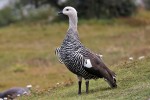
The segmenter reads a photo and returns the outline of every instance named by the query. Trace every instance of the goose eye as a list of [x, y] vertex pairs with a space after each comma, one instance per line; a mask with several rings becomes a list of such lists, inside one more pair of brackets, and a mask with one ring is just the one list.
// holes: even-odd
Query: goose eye
[[69, 9], [66, 9], [66, 11], [69, 11]]

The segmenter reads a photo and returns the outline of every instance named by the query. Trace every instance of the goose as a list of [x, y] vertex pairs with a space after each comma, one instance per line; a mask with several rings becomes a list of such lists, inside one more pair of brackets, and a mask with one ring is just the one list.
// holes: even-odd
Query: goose
[[30, 89], [32, 86], [31, 85], [27, 85], [27, 87], [13, 87], [0, 93], [0, 98], [3, 99], [7, 99], [5, 98], [12, 100], [18, 97], [18, 96], [25, 95], [29, 95], [30, 93]]
[[85, 80], [86, 88], [86, 93], [90, 92], [89, 91], [89, 80], [92, 79], [96, 79], [103, 78], [107, 81], [111, 88], [113, 88], [117, 87], [116, 80], [116, 74], [107, 67], [104, 63], [101, 57], [97, 54], [93, 52], [89, 49], [84, 46], [80, 41], [78, 33], [77, 26], [78, 20], [77, 13], [76, 9], [70, 6], [68, 6], [64, 8], [59, 14], [67, 15], [69, 18], [69, 27], [67, 31], [66, 35], [60, 47], [56, 48], [55, 53], [61, 63], [65, 65], [71, 72], [77, 75], [78, 79], [78, 92], [79, 96], [81, 94], [81, 90], [82, 78], [86, 79]]

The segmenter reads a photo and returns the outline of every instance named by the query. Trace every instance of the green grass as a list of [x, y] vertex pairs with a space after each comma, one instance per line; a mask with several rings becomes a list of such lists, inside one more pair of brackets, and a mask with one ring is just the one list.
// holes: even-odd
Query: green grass
[[[108, 20], [91, 20], [87, 21], [81, 20], [79, 23], [79, 36], [83, 44], [87, 47], [96, 52], [104, 55], [103, 59], [110, 68], [117, 73], [118, 89], [109, 89], [107, 84], [103, 80], [91, 81], [90, 84], [90, 92], [87, 96], [85, 93], [85, 87], [83, 84], [83, 95], [78, 97], [77, 92], [77, 81], [76, 76], [69, 72], [67, 68], [63, 65], [59, 63], [54, 53], [55, 48], [60, 45], [65, 35], [68, 25], [67, 23], [51, 23], [47, 24], [43, 23], [19, 23], [11, 25], [6, 27], [0, 28], [0, 77], [1, 75], [0, 90], [2, 91], [8, 88], [15, 86], [25, 86], [28, 84], [32, 84], [33, 86], [32, 96], [20, 98], [23, 100], [46, 100], [53, 99], [51, 100], [60, 99], [103, 99], [126, 100], [130, 99], [134, 100], [137, 99], [141, 100], [145, 100], [149, 98], [149, 80], [150, 50], [150, 24], [149, 13], [142, 12], [144, 13], [137, 15], [130, 18], [124, 18]], [[145, 55], [146, 59], [139, 61], [137, 57]], [[134, 57], [134, 61], [129, 62], [128, 57]], [[58, 86], [57, 83], [61, 83]]]
[[83, 88], [82, 89], [82, 94], [81, 96], [77, 95], [77, 91], [78, 87], [76, 83], [72, 84], [74, 85], [58, 88], [56, 89], [46, 93], [42, 95], [32, 95], [31, 97], [23, 99], [24, 100], [30, 100], [28, 99], [35, 100], [76, 100], [93, 100], [97, 99], [104, 100], [148, 100], [148, 98], [150, 98], [150, 76], [150, 72], [149, 68], [150, 64], [150, 58], [148, 58], [144, 60], [139, 60], [132, 62], [128, 62], [117, 65], [119, 66], [114, 66], [114, 68], [112, 69], [116, 70], [117, 75], [118, 87], [119, 88], [114, 89], [110, 89], [104, 80], [100, 79], [95, 81], [95, 80], [90, 81], [90, 93], [88, 94], [85, 93], [85, 84], [82, 84]]

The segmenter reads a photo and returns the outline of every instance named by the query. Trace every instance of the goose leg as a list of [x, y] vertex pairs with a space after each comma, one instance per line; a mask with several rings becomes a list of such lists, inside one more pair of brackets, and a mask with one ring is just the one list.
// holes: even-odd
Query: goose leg
[[89, 89], [89, 80], [87, 79], [85, 83], [86, 85], [86, 92], [88, 95]]
[[81, 89], [82, 81], [82, 77], [80, 76], [78, 76], [78, 94], [81, 95]]

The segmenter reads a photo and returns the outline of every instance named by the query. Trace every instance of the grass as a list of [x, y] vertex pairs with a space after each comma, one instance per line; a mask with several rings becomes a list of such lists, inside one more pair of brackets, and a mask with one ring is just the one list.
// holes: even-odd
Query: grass
[[[40, 100], [71, 99], [99, 99], [106, 100], [110, 99], [127, 100], [133, 100], [135, 99], [144, 100], [148, 99], [150, 94], [149, 89], [150, 85], [149, 80], [150, 51], [150, 33], [150, 28], [149, 19], [145, 20], [150, 14], [143, 12], [138, 15], [128, 18], [124, 18], [108, 20], [99, 20], [79, 21], [79, 35], [82, 42], [87, 47], [96, 52], [104, 55], [103, 59], [109, 67], [117, 73], [118, 88], [113, 90], [109, 89], [107, 84], [103, 80], [91, 81], [90, 84], [90, 92], [87, 96], [84, 92], [85, 88], [83, 84], [83, 95], [78, 97], [77, 92], [77, 82], [76, 76], [69, 72], [67, 68], [63, 65], [59, 63], [54, 53], [55, 48], [60, 45], [65, 35], [68, 25], [67, 23], [52, 23], [48, 24], [42, 23], [20, 23], [11, 25], [6, 27], [0, 28], [0, 77], [1, 75], [0, 90], [2, 91], [8, 88], [15, 86], [25, 86], [28, 84], [33, 84], [32, 95], [30, 96], [21, 98], [21, 100]], [[144, 56], [147, 58], [144, 60], [138, 60], [138, 56]], [[134, 57], [134, 61], [129, 62], [128, 57]]]
[[[150, 72], [149, 68], [150, 64], [150, 58], [147, 58], [147, 59], [139, 61], [139, 60], [133, 62], [129, 62], [123, 63], [118, 66], [114, 66], [114, 68], [112, 69], [116, 70], [118, 83], [118, 88], [114, 89], [110, 89], [104, 80], [94, 80], [90, 81], [90, 92], [89, 94], [85, 94], [85, 84], [81, 85], [83, 86], [82, 90], [82, 94], [81, 96], [77, 95], [77, 84], [72, 84], [74, 85], [59, 88], [52, 90], [46, 94], [40, 95], [32, 95], [29, 99], [33, 100], [49, 100], [47, 99], [54, 100], [93, 100], [97, 99], [104, 100], [148, 100], [149, 97], [150, 99], [149, 93], [150, 95]], [[29, 98], [26, 98], [22, 100], [28, 100], [28, 99]]]

